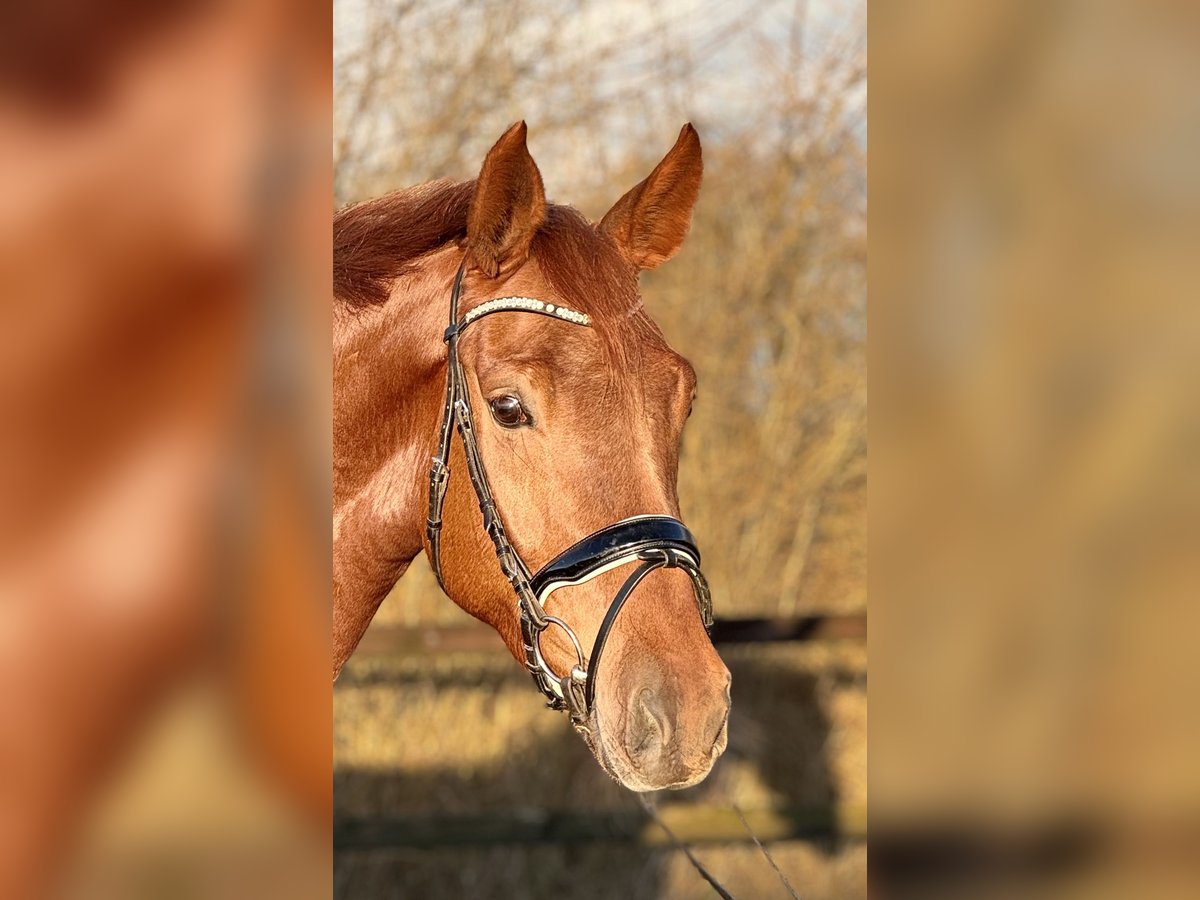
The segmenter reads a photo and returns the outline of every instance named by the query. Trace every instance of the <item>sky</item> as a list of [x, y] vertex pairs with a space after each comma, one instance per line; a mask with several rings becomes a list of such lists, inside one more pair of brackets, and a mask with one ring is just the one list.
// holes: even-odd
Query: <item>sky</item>
[[[629, 157], [632, 143], [644, 143], [645, 158], [666, 152], [684, 122], [695, 122], [705, 142], [719, 141], [724, 134], [742, 136], [787, 127], [770, 114], [771, 93], [778, 88], [782, 70], [804, 93], [815, 68], [795, 65], [790, 49], [797, 10], [803, 10], [802, 58], [817, 56], [835, 42], [865, 31], [865, 0], [761, 0], [733, 3], [716, 0], [661, 0], [652, 4], [635, 0], [575, 0], [577, 12], [558, 19], [560, 43], [584, 60], [615, 44], [615, 49], [595, 71], [590, 95], [622, 99], [604, 105], [604, 118], [594, 123], [603, 140], [585, 140], [579, 130], [539, 129], [539, 122], [551, 122], [580, 97], [578, 91], [553, 81], [564, 59], [536, 57], [513, 59], [514, 65], [530, 67], [539, 88], [481, 121], [464, 123], [463, 158], [478, 159], [506, 125], [522, 117], [529, 123], [531, 148], [548, 175], [547, 188], [555, 194], [555, 178], [569, 184], [596, 167], [598, 153]], [[422, 0], [403, 18], [408, 31], [398, 45], [418, 47], [417, 72], [430, 71], [427, 91], [415, 84], [375, 105], [375, 120], [357, 119], [353, 127], [365, 129], [358, 144], [377, 156], [361, 164], [389, 176], [394, 163], [393, 148], [409, 136], [408, 123], [438, 122], [438, 92], [446, 89], [428, 61], [469, 46], [488, 5], [457, 0]], [[372, 0], [336, 0], [334, 9], [335, 79], [342, 67], [336, 64], [359, 47], [373, 26]], [[436, 145], [445, 135], [427, 136], [429, 160], [396, 173], [400, 182], [438, 177], [472, 177], [473, 171], [441, 171]], [[422, 23], [441, 24], [453, 22], [457, 40], [441, 40], [433, 47], [419, 45]], [[514, 26], [532, 38], [555, 23], [533, 17]], [[513, 40], [514, 48], [543, 46], [539, 40]], [[865, 102], [860, 98], [862, 117], [861, 139], [865, 144]], [[336, 127], [350, 127], [348, 119], [335, 117]], [[413, 60], [397, 59], [398, 74]], [[392, 9], [408, 0], [391, 0]], [[486, 84], [487, 71], [476, 74]]]

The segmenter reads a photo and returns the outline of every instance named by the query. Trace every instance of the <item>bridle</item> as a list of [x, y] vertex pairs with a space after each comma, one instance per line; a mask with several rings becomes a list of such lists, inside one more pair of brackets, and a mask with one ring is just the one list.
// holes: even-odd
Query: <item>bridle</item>
[[[429, 509], [427, 528], [433, 571], [445, 591], [440, 555], [442, 511], [449, 478], [449, 458], [453, 422], [462, 440], [470, 479], [479, 502], [484, 528], [492, 541], [502, 571], [517, 596], [526, 666], [551, 708], [568, 710], [574, 728], [590, 736], [589, 720], [594, 702], [596, 676], [606, 639], [629, 596], [647, 574], [658, 568], [680, 568], [690, 576], [705, 629], [712, 627], [711, 595], [700, 567], [700, 554], [691, 532], [676, 518], [659, 514], [627, 518], [584, 537], [533, 574], [509, 540], [490, 486], [478, 444], [467, 385], [457, 346], [466, 328], [488, 315], [503, 312], [529, 312], [547, 316], [575, 325], [590, 327], [590, 317], [569, 308], [526, 297], [504, 297], [486, 301], [458, 318], [458, 309], [466, 265], [465, 259], [456, 274], [450, 301], [449, 324], [443, 338], [448, 347], [447, 384], [437, 455], [433, 458], [429, 481]], [[590, 656], [586, 658], [578, 637], [566, 622], [545, 612], [545, 603], [554, 590], [583, 583], [630, 562], [638, 564], [614, 597], [599, 628]], [[578, 660], [567, 674], [559, 676], [543, 657], [540, 647], [541, 634], [552, 625], [566, 633]]]

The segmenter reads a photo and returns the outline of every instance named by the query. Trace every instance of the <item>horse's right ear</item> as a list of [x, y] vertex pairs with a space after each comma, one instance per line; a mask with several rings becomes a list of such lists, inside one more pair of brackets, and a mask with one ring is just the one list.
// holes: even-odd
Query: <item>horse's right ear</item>
[[510, 127], [489, 151], [482, 166], [468, 215], [467, 230], [468, 247], [475, 264], [490, 278], [519, 267], [528, 257], [530, 245], [537, 230], [545, 219], [546, 205], [543, 183], [538, 169], [526, 146], [527, 126], [523, 120]]

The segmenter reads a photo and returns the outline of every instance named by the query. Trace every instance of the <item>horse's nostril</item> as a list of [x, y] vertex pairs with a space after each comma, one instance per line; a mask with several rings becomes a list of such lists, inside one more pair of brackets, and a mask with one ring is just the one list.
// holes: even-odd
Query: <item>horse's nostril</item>
[[632, 756], [646, 756], [658, 752], [665, 743], [668, 737], [666, 720], [660, 699], [650, 689], [645, 688], [637, 692], [632, 701], [625, 737], [626, 747]]
[[730, 707], [727, 702], [723, 709], [719, 711], [710, 722], [710, 732], [711, 736], [710, 747], [716, 748], [720, 742], [723, 734], [727, 726]]

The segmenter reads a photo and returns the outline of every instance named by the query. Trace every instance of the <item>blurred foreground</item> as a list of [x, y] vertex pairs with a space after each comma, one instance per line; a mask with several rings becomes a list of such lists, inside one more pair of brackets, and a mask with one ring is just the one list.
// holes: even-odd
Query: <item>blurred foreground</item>
[[328, 896], [328, 582], [328, 23], [323, 9], [269, 4], [200, 4], [177, 5], [46, 3], [6, 10], [0, 73], [0, 629], [0, 897]]

